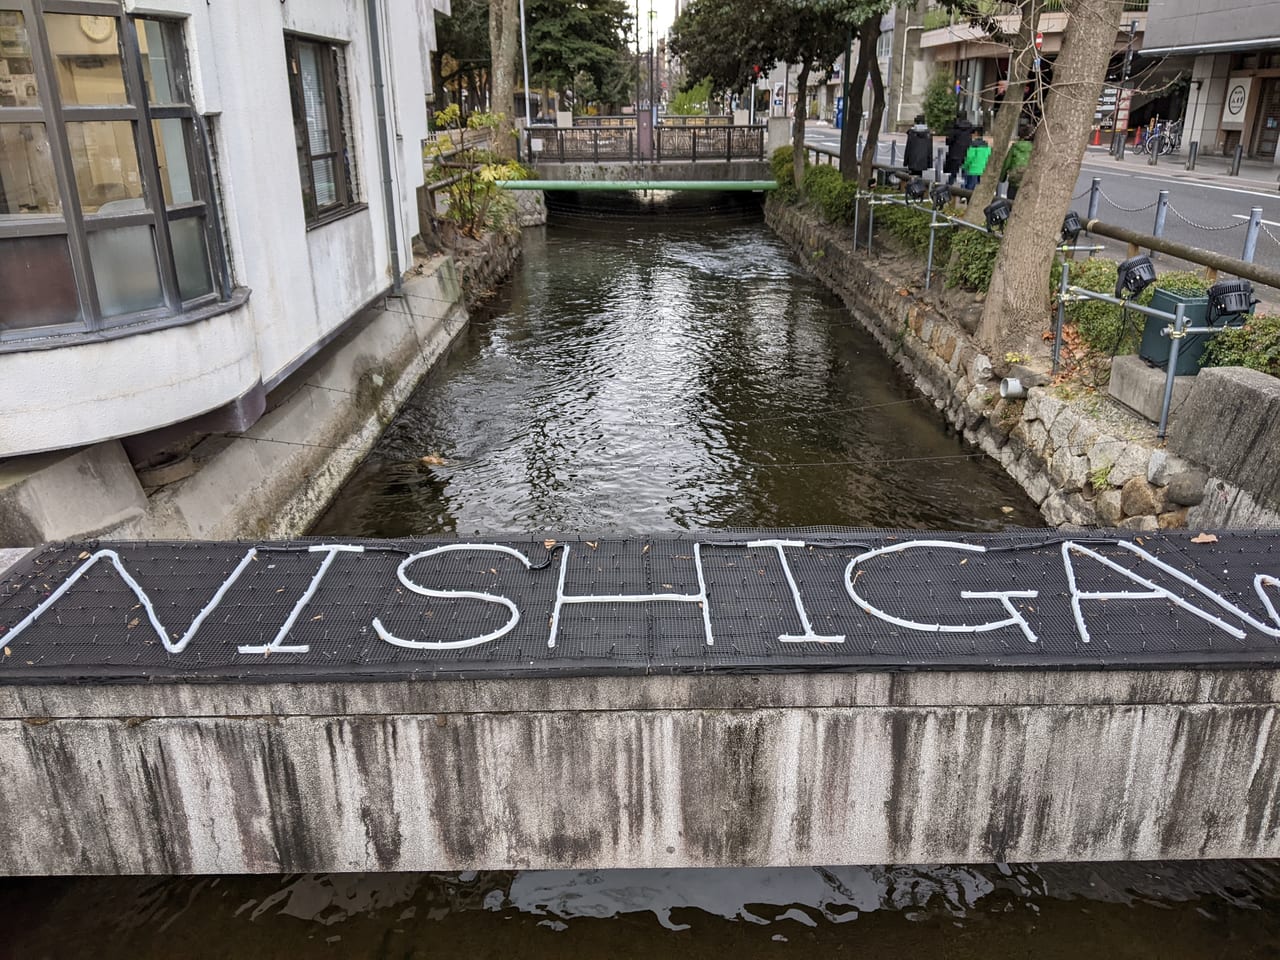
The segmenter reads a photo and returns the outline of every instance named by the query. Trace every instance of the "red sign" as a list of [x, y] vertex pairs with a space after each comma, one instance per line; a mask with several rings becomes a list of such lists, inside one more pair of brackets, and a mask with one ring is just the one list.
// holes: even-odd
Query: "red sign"
[[1044, 38], [1043, 33], [1037, 32], [1034, 38], [1034, 44], [1036, 51], [1042, 50]]

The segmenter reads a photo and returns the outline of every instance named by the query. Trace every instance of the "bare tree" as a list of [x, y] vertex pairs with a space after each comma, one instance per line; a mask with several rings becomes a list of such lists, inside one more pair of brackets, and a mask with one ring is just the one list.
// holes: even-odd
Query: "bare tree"
[[494, 153], [510, 160], [516, 156], [515, 130], [512, 114], [514, 107], [514, 78], [516, 47], [519, 29], [519, 21], [517, 9], [518, 0], [490, 0], [489, 31], [491, 57], [492, 99], [491, 109], [498, 115], [500, 122], [495, 132]]
[[980, 338], [996, 350], [1029, 351], [1039, 345], [1050, 308], [1049, 273], [1059, 238], [1060, 226], [1073, 194], [1123, 8], [1123, 0], [1065, 0], [1063, 5], [1068, 15], [1062, 49], [1055, 66], [1053, 83], [1045, 101], [1042, 125], [997, 257], [979, 331]]

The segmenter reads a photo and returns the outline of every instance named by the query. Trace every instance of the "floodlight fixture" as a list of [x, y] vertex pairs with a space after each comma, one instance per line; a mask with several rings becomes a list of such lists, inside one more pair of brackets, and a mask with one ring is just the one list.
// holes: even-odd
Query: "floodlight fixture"
[[1154, 267], [1148, 255], [1140, 255], [1128, 259], [1120, 263], [1117, 268], [1116, 297], [1130, 299], [1138, 296], [1157, 278]]
[[1253, 288], [1250, 281], [1238, 279], [1220, 281], [1210, 286], [1206, 292], [1209, 303], [1208, 319], [1210, 324], [1216, 323], [1218, 319], [1237, 317], [1250, 311], [1256, 301], [1253, 297]]
[[983, 211], [988, 231], [994, 233], [998, 228], [1002, 233], [1011, 212], [1012, 203], [1006, 198], [996, 198]]
[[951, 193], [949, 185], [940, 182], [935, 184], [930, 188], [929, 195], [935, 210], [941, 211], [947, 206], [951, 198]]
[[1063, 243], [1074, 246], [1078, 239], [1079, 235], [1083, 229], [1083, 225], [1077, 212], [1073, 210], [1067, 213], [1063, 221], [1061, 235]]
[[928, 187], [925, 181], [921, 178], [915, 177], [905, 183], [904, 188], [905, 199], [909, 202], [915, 201], [922, 202], [928, 194]]

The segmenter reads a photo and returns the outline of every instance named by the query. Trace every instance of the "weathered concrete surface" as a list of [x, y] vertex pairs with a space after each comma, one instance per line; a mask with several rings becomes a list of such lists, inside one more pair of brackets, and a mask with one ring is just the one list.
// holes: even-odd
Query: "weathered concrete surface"
[[27, 548], [0, 548], [0, 576], [4, 576], [5, 572], [15, 565], [25, 556], [31, 551]]
[[[1111, 397], [1131, 410], [1154, 423], [1158, 423], [1160, 419], [1166, 382], [1165, 371], [1148, 366], [1138, 355], [1124, 355], [1112, 358], [1108, 392]], [[1187, 376], [1175, 376], [1170, 410], [1172, 415], [1180, 410], [1190, 393], [1195, 377]]]
[[743, 160], [723, 161], [712, 157], [697, 161], [629, 162], [570, 162], [538, 161], [534, 167], [540, 179], [548, 180], [611, 181], [654, 180], [681, 181], [708, 181], [710, 189], [712, 182], [738, 180], [743, 181], [772, 179], [772, 174], [767, 160]]
[[1170, 420], [1170, 446], [1181, 455], [1207, 466], [1209, 476], [1204, 503], [1193, 511], [1199, 522], [1211, 522], [1220, 516], [1232, 515], [1236, 523], [1274, 524], [1280, 521], [1280, 471], [1277, 467], [1277, 453], [1280, 449], [1280, 379], [1241, 367], [1204, 368], [1195, 379], [1187, 401]]
[[111, 440], [76, 450], [68, 450], [0, 460], [0, 546], [14, 547], [96, 534], [143, 515], [147, 500], [119, 440]]
[[401, 405], [467, 322], [458, 273], [452, 260], [442, 256], [424, 264], [405, 281], [402, 297], [391, 297], [372, 308], [362, 325], [302, 370], [272, 395], [267, 413], [239, 438], [213, 437], [191, 451], [200, 468], [194, 475], [163, 488], [149, 498], [146, 514], [108, 531], [115, 539], [272, 537], [302, 535], [369, 449]]
[[847, 674], [468, 682], [0, 688], [0, 806], [21, 813], [0, 836], [0, 871], [11, 873], [163, 873], [721, 865], [1276, 856], [1280, 846], [1273, 816], [1280, 788], [1280, 743], [1270, 740], [1280, 685], [1276, 671]]

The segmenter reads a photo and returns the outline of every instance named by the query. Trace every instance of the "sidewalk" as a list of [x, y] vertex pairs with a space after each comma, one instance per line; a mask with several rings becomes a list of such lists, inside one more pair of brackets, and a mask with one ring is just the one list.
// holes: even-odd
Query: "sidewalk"
[[1148, 173], [1172, 179], [1182, 179], [1236, 186], [1242, 189], [1280, 190], [1280, 165], [1265, 161], [1242, 160], [1239, 176], [1232, 177], [1228, 173], [1230, 158], [1212, 154], [1198, 156], [1195, 171], [1185, 170], [1187, 154], [1185, 145], [1177, 153], [1159, 157], [1158, 164], [1150, 165], [1148, 156], [1127, 151], [1122, 161], [1112, 157], [1106, 146], [1090, 146], [1085, 150], [1084, 167], [1093, 170], [1103, 169], [1120, 170], [1133, 174]]

